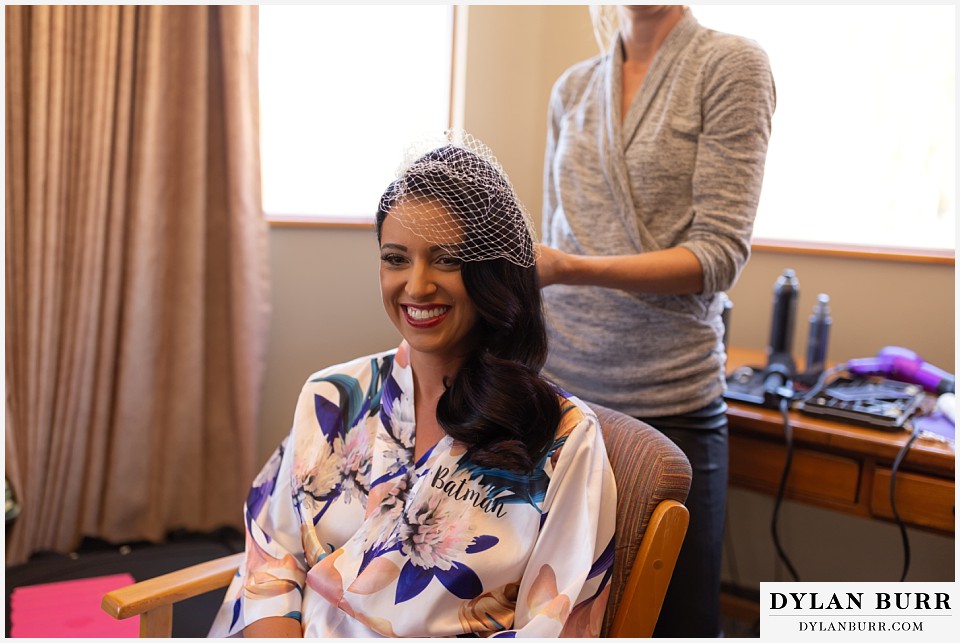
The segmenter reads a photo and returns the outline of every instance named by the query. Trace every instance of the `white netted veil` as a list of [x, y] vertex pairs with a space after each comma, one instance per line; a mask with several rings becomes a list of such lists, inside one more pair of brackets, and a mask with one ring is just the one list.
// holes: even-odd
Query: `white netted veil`
[[422, 139], [407, 147], [395, 180], [381, 198], [380, 209], [419, 237], [442, 246], [459, 259], [466, 262], [502, 258], [522, 267], [532, 267], [536, 261], [537, 247], [531, 216], [519, 200], [505, 172], [489, 148], [473, 136], [461, 130], [447, 130], [441, 136]]

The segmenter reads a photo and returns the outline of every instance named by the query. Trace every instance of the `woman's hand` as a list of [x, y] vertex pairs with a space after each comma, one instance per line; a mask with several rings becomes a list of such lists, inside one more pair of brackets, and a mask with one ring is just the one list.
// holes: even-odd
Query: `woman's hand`
[[243, 630], [243, 634], [244, 638], [260, 637], [277, 638], [303, 638], [302, 624], [295, 619], [286, 617], [268, 617], [256, 621], [252, 623]]

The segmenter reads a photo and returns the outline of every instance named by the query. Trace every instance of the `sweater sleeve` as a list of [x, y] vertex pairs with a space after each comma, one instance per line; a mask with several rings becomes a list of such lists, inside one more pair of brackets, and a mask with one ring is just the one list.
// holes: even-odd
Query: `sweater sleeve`
[[697, 258], [703, 268], [703, 294], [709, 294], [725, 290], [732, 286], [749, 257], [751, 236], [760, 195], [766, 156], [776, 98], [774, 82], [767, 55], [758, 45], [742, 38], [732, 38], [716, 48], [704, 67], [702, 105], [702, 129], [699, 138], [693, 181], [694, 222], [681, 245], [690, 250]]

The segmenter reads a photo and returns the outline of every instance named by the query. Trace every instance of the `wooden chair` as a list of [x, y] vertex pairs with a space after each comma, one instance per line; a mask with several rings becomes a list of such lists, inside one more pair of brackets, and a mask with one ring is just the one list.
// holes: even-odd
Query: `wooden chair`
[[[691, 469], [686, 457], [673, 442], [645, 423], [625, 415], [597, 405], [591, 405], [600, 420], [606, 446], [618, 487], [616, 538], [610, 594], [602, 633], [604, 637], [651, 637], [689, 523], [689, 513], [684, 505], [691, 481]], [[242, 560], [241, 553], [203, 563], [110, 592], [103, 597], [102, 609], [119, 620], [140, 614], [140, 637], [170, 637], [174, 603], [228, 585]]]

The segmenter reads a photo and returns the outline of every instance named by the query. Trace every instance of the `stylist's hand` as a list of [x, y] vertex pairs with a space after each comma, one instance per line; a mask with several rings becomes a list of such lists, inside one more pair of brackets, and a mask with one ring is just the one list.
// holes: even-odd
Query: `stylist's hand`
[[561, 283], [561, 277], [563, 273], [569, 257], [566, 253], [542, 244], [538, 244], [538, 247], [540, 255], [536, 264], [541, 288], [557, 283]]

